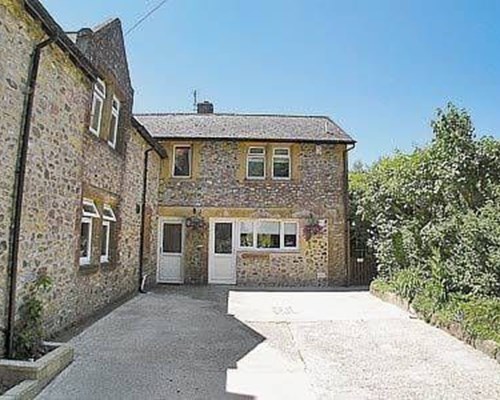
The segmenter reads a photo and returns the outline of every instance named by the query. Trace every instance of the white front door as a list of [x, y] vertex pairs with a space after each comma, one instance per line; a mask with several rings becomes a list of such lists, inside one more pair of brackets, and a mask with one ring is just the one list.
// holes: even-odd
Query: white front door
[[183, 259], [184, 237], [184, 225], [182, 219], [177, 219], [169, 218], [160, 220], [159, 245], [159, 257], [157, 279], [158, 283], [183, 283]]
[[235, 245], [235, 222], [231, 220], [221, 219], [210, 221], [210, 249], [208, 279], [209, 283], [224, 284], [236, 284], [236, 268]]

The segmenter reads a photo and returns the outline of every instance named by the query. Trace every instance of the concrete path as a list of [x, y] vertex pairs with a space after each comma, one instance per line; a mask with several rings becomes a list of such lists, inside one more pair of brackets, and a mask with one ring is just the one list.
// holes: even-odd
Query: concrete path
[[255, 290], [239, 288], [209, 287], [167, 287], [139, 296], [122, 306], [70, 341], [76, 348], [76, 360], [41, 393], [40, 399], [285, 399], [500, 399], [500, 366], [494, 361], [445, 333], [418, 320], [410, 319], [406, 313], [373, 297], [366, 291]]

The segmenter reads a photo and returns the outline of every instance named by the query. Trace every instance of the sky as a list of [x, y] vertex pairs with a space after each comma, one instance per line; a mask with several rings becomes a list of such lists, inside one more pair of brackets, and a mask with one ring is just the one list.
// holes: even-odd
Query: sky
[[[350, 155], [351, 162], [359, 160], [369, 164], [397, 149], [405, 152], [432, 139], [430, 123], [438, 107], [445, 107], [449, 101], [468, 110], [474, 120], [477, 135], [500, 135], [500, 0], [172, 0], [168, 1], [141, 25], [126, 36], [127, 51], [135, 93], [135, 112], [193, 112], [193, 90], [198, 90], [198, 99], [214, 102], [216, 112], [305, 114], [330, 116], [359, 143]], [[162, 0], [87, 0], [83, 1], [41, 0], [65, 31], [94, 26], [111, 17], [120, 17], [125, 31]]]

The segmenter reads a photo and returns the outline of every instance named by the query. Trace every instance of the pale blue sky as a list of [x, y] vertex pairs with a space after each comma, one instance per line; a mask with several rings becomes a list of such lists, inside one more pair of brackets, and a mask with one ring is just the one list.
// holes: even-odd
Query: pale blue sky
[[[350, 159], [371, 162], [395, 149], [408, 150], [414, 145], [423, 143], [431, 137], [429, 122], [435, 110], [450, 101], [468, 109], [472, 115], [479, 134], [500, 135], [500, 0], [198, 0], [171, 0], [126, 39], [133, 82], [136, 92], [135, 112], [192, 112], [192, 90], [198, 89], [201, 100], [212, 100], [218, 112], [317, 114], [329, 115], [359, 142]], [[87, 0], [83, 1], [43, 0], [44, 4], [65, 30], [76, 30], [84, 26], [93, 26], [110, 17], [119, 16], [126, 30], [161, 0]]]

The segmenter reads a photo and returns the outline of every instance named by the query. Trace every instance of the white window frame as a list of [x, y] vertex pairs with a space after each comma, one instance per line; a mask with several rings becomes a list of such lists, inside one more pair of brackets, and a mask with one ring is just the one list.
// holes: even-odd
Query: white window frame
[[118, 130], [119, 124], [119, 120], [121, 104], [120, 100], [114, 95], [113, 96], [110, 123], [112, 120], [113, 115], [115, 118], [115, 122], [114, 126], [110, 127], [110, 136], [108, 139], [108, 144], [114, 149], [115, 149], [117, 141]]
[[[103, 207], [103, 214], [102, 219], [108, 221], [112, 222], [116, 222], [116, 216], [113, 209], [110, 205], [106, 204], [104, 204]], [[104, 212], [108, 212], [110, 214], [109, 216]]]
[[[105, 249], [106, 251], [104, 255], [101, 253], [100, 257], [100, 261], [101, 263], [105, 263], [109, 262], [109, 253], [110, 253], [109, 249], [110, 245], [111, 229], [111, 221], [109, 220], [103, 220], [102, 223], [102, 227], [106, 226], [107, 227], [106, 232], [106, 244]], [[101, 244], [100, 248], [100, 252], [102, 252], [102, 242], [100, 242]], [[103, 233], [104, 229], [101, 231], [101, 235]]]
[[[98, 78], [97, 82], [94, 85], [92, 103], [91, 114], [89, 126], [89, 130], [94, 134], [99, 137], [100, 135], [102, 119], [104, 104], [106, 96], [106, 86], [105, 82]], [[96, 100], [98, 97], [100, 101], [101, 99], [99, 110], [99, 117], [98, 122], [97, 129], [92, 128], [92, 124], [93, 118], [96, 112]]]
[[[192, 175], [192, 146], [189, 144], [178, 144], [173, 146], [172, 163], [172, 177], [179, 179], [190, 179]], [[176, 150], [178, 148], [189, 148], [188, 156], [189, 174], [188, 176], [181, 175], [181, 176], [175, 174], [176, 151]]]
[[[288, 147], [275, 147], [277, 148], [273, 148], [272, 167], [272, 178], [275, 180], [290, 180], [291, 178], [291, 163], [290, 148]], [[288, 161], [288, 165], [289, 171], [288, 177], [279, 177], [275, 176], [275, 160], [284, 160]], [[276, 152], [278, 150], [285, 150], [287, 151], [287, 155], [277, 155]]]
[[[96, 218], [100, 218], [100, 215], [94, 202], [94, 201], [90, 199], [84, 198], [82, 201], [82, 216], [85, 217]], [[85, 210], [83, 206], [88, 206], [92, 208], [92, 211], [89, 212]]]
[[[299, 250], [300, 237], [299, 220], [281, 219], [242, 219], [238, 220], [237, 227], [237, 249], [244, 251], [250, 251], [277, 252], [295, 251]], [[280, 248], [261, 248], [257, 247], [257, 243], [258, 227], [261, 222], [276, 222], [280, 223]], [[241, 222], [253, 222], [253, 246], [241, 246]], [[292, 247], [291, 246], [285, 247], [285, 242], [284, 240], [285, 232], [284, 228], [285, 224], [296, 224], [296, 246]]]
[[[83, 216], [81, 219], [81, 225], [83, 225], [84, 223], [89, 225], [89, 239], [87, 245], [87, 256], [85, 257], [80, 257], [79, 260], [80, 265], [87, 265], [91, 263], [92, 242], [93, 221], [92, 217], [87, 217]], [[81, 238], [80, 236], [79, 249], [80, 251], [81, 242]], [[81, 226], [80, 227], [80, 232], [81, 230]]]
[[[263, 146], [250, 146], [248, 149], [247, 153], [246, 172], [246, 178], [249, 180], [265, 180], [266, 176], [266, 148]], [[263, 176], [261, 177], [249, 176], [249, 169], [250, 161], [256, 161], [258, 160], [262, 160], [263, 162]], [[252, 155], [251, 150], [256, 149], [262, 150], [262, 154], [253, 154]]]

